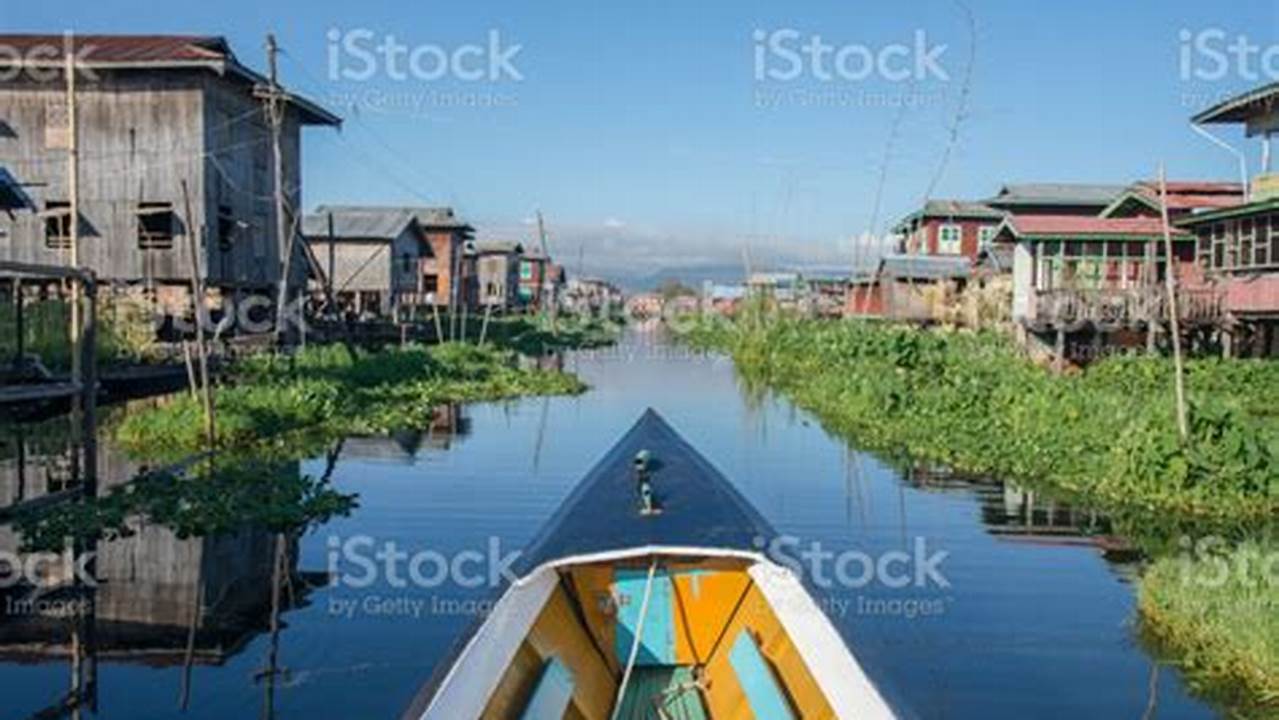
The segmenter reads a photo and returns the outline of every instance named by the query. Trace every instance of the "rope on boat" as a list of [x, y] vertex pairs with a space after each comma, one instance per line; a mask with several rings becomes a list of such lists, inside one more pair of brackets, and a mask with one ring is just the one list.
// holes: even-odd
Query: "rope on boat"
[[636, 626], [635, 634], [614, 705], [613, 711], [611, 715], [612, 720], [617, 720], [633, 668], [637, 660], [640, 645], [642, 641], [644, 624], [653, 584], [657, 567], [657, 559], [655, 556], [651, 562], [647, 577], [642, 601]]

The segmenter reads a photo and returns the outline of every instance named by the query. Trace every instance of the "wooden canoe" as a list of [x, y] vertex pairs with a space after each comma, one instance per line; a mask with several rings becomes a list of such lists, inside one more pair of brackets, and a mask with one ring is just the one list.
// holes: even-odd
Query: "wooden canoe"
[[649, 410], [576, 487], [522, 556], [513, 581], [500, 592], [491, 612], [467, 632], [403, 716], [417, 720], [517, 719], [522, 720], [786, 720], [790, 718], [892, 718], [896, 716], [795, 573], [769, 560], [760, 550], [776, 534], [766, 521], [707, 460], [686, 443], [656, 412]]

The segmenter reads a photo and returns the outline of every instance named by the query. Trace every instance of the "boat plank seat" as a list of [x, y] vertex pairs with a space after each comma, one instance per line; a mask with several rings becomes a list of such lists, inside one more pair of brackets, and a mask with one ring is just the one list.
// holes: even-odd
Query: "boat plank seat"
[[734, 671], [754, 717], [772, 720], [793, 720], [795, 716], [774, 673], [751, 634], [743, 629], [738, 635], [730, 652], [729, 661]]
[[553, 657], [546, 663], [542, 673], [534, 687], [532, 694], [523, 712], [520, 716], [520, 720], [562, 720], [572, 700], [574, 689], [574, 681], [571, 673], [558, 658]]
[[709, 720], [691, 668], [686, 666], [665, 666], [647, 665], [634, 668], [626, 692], [616, 716], [617, 720]]

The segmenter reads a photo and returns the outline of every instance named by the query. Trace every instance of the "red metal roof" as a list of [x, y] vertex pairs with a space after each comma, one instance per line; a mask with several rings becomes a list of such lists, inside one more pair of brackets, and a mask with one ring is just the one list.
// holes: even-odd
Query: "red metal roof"
[[[1192, 210], [1230, 207], [1244, 202], [1244, 194], [1242, 186], [1237, 183], [1187, 181], [1176, 182], [1167, 182], [1168, 205], [1171, 210]], [[1160, 192], [1159, 184], [1154, 181], [1143, 181], [1134, 186], [1135, 190], [1156, 204], [1159, 202]]]
[[[45, 62], [64, 59], [68, 48], [74, 48], [78, 61], [92, 63], [158, 63], [202, 61], [235, 60], [224, 38], [216, 36], [176, 35], [101, 35], [95, 34], [67, 36], [55, 34], [0, 34], [0, 45], [12, 49], [19, 56]], [[13, 52], [5, 54], [12, 58]]]
[[[1162, 221], [1158, 218], [1110, 218], [1083, 216], [1052, 215], [1028, 215], [1012, 217], [1008, 222], [1016, 235], [1101, 236], [1130, 236], [1144, 238], [1163, 234]], [[1185, 232], [1174, 227], [1172, 231], [1174, 236], [1185, 235]]]
[[[1166, 185], [1169, 193], [1206, 194], [1242, 194], [1242, 187], [1239, 183], [1206, 181], [1168, 181]], [[1140, 184], [1157, 192], [1159, 185], [1157, 181], [1145, 181]]]

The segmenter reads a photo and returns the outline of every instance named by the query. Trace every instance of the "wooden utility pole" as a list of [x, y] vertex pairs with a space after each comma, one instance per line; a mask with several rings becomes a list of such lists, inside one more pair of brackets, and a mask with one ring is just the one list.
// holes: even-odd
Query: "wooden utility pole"
[[198, 229], [195, 223], [187, 182], [183, 179], [181, 186], [185, 211], [192, 301], [196, 330], [196, 347], [205, 420], [205, 428], [206, 440], [209, 450], [214, 449], [216, 440], [214, 413], [207, 359], [208, 352], [205, 339], [203, 309], [204, 311], [204, 291], [201, 277], [196, 233]]
[[483, 318], [481, 330], [478, 343], [481, 346], [485, 344], [488, 329], [491, 317], [493, 305], [491, 303], [486, 305], [485, 313]]
[[277, 346], [282, 343], [284, 332], [284, 314], [287, 297], [288, 277], [292, 246], [292, 237], [289, 231], [289, 224], [286, 216], [281, 138], [283, 122], [283, 102], [286, 98], [278, 83], [278, 57], [279, 49], [274, 33], [269, 33], [266, 40], [269, 74], [267, 87], [259, 89], [256, 95], [264, 100], [271, 131], [273, 167], [274, 204], [279, 260], [279, 275], [276, 308], [275, 338]]
[[462, 255], [464, 249], [461, 243], [450, 243], [448, 247], [453, 248], [453, 257], [449, 258], [451, 267], [449, 274], [449, 341], [458, 340], [458, 305], [465, 303], [462, 294]]
[[1178, 428], [1183, 441], [1189, 440], [1189, 432], [1184, 382], [1184, 372], [1176, 291], [1176, 259], [1173, 246], [1167, 200], [1167, 187], [1165, 169], [1161, 162], [1159, 171], [1161, 216], [1165, 251], [1165, 285], [1174, 358], [1176, 403]]
[[540, 251], [543, 259], [539, 281], [541, 285], [541, 293], [539, 299], [543, 311], [549, 319], [553, 335], [557, 333], [557, 310], [558, 303], [555, 294], [554, 282], [549, 273], [552, 264], [542, 211], [538, 209], [537, 216]]
[[[69, 202], [67, 222], [69, 234], [70, 267], [80, 269], [79, 247], [78, 136], [75, 49], [73, 39], [68, 35], [64, 48], [65, 58], [65, 76], [67, 115], [67, 140], [68, 156], [67, 177]], [[77, 384], [83, 382], [83, 365], [81, 361], [81, 309], [82, 282], [73, 278], [70, 289], [69, 329], [72, 381]], [[75, 408], [79, 408], [78, 399], [73, 402]]]

